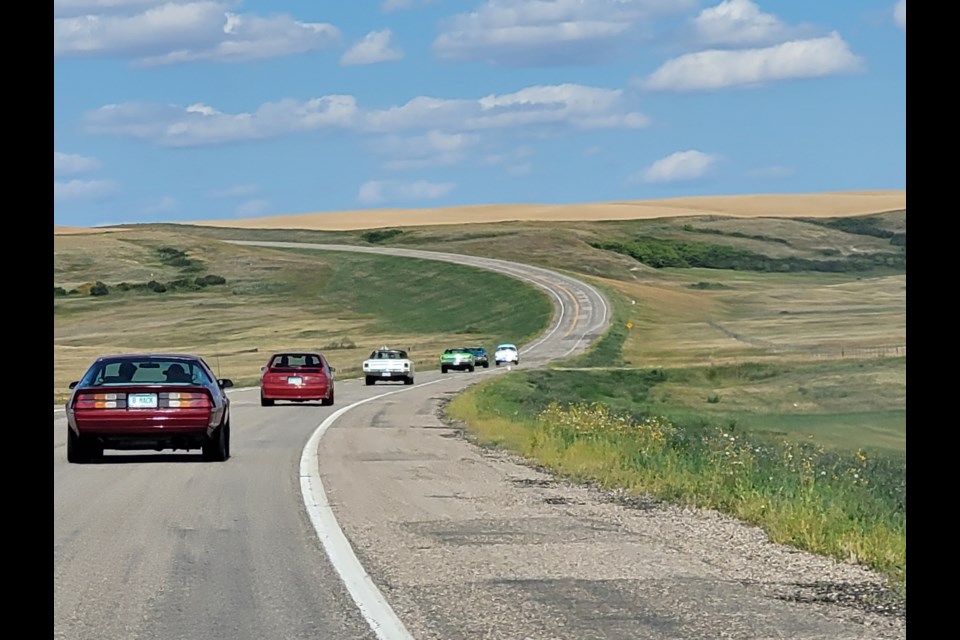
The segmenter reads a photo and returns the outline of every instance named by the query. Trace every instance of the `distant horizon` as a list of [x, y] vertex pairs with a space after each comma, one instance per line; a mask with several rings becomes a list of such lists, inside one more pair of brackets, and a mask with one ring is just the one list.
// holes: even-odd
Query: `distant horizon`
[[[737, 217], [765, 216], [770, 217], [824, 217], [878, 213], [906, 208], [906, 189], [872, 190], [859, 190], [777, 194], [727, 194], [649, 199], [562, 203], [490, 203], [412, 208], [375, 208], [340, 211], [315, 211], [238, 219], [199, 219], [187, 221], [162, 221], [128, 224], [175, 224], [245, 228], [288, 228], [340, 230], [374, 228], [385, 226], [422, 226], [438, 224], [468, 224], [516, 221], [545, 221], [623, 219], [646, 219], [660, 217], [700, 215], [723, 215]], [[88, 227], [54, 224], [54, 233], [115, 228], [123, 225], [101, 225]], [[769, 211], [780, 206], [781, 212]]]

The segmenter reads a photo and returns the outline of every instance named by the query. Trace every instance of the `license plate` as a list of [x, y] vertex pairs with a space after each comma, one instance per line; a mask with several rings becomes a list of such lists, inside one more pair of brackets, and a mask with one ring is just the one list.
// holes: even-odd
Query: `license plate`
[[381, 376], [382, 375], [384, 377], [389, 377], [391, 376], [391, 372], [382, 372]]
[[300, 377], [288, 377], [287, 380], [288, 384], [300, 386], [302, 383], [302, 378]]
[[127, 406], [130, 408], [156, 408], [158, 405], [158, 396], [155, 394], [129, 394], [127, 400]]

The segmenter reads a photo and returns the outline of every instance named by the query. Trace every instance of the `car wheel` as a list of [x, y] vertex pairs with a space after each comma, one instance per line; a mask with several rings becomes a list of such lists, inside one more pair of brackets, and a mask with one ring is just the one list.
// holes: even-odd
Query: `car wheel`
[[68, 462], [76, 464], [81, 464], [89, 462], [91, 458], [90, 452], [83, 441], [73, 430], [68, 427], [67, 448], [67, 458]]
[[265, 407], [274, 406], [274, 400], [265, 398], [261, 395], [260, 401], [261, 405], [261, 406]]
[[441, 368], [441, 372], [445, 374], [448, 372], [448, 367], [446, 366], [442, 366]]
[[472, 365], [471, 364], [468, 368], [468, 372], [473, 372], [475, 369], [476, 368]]
[[489, 367], [489, 363], [487, 362], [486, 362], [482, 364], [483, 368], [487, 368]]
[[410, 385], [414, 384], [414, 378], [412, 377], [408, 377], [404, 379], [404, 384], [406, 385]]
[[321, 400], [321, 406], [332, 406], [334, 403], [334, 393], [332, 389], [327, 397], [322, 399]]
[[365, 381], [365, 385], [369, 386], [373, 385], [375, 383], [375, 379], [370, 376], [366, 376]]
[[204, 460], [221, 462], [227, 460], [230, 454], [229, 447], [230, 432], [229, 421], [225, 420], [220, 426], [216, 428], [212, 436], [202, 446], [202, 456]]

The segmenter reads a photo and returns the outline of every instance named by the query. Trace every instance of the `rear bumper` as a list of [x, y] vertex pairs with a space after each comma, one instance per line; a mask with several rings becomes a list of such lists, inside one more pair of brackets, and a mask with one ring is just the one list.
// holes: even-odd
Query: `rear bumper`
[[170, 412], [150, 412], [97, 410], [80, 412], [71, 415], [70, 425], [81, 437], [97, 441], [107, 449], [150, 449], [173, 448], [185, 449], [198, 448], [206, 442], [219, 420], [220, 412], [179, 410]]
[[281, 400], [316, 400], [326, 398], [329, 392], [328, 387], [313, 385], [308, 387], [286, 384], [280, 384], [276, 385], [261, 385], [261, 395], [264, 399]]

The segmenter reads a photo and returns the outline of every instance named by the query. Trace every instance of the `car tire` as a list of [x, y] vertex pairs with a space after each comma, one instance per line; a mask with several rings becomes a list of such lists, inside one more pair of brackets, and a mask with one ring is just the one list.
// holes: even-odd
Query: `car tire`
[[448, 367], [446, 366], [442, 366], [441, 368], [441, 372], [445, 375], [448, 371]]
[[230, 428], [229, 421], [225, 420], [221, 425], [216, 428], [212, 436], [202, 446], [202, 456], [204, 460], [209, 461], [222, 462], [227, 460], [230, 455]]
[[260, 402], [261, 406], [265, 407], [274, 406], [274, 400], [265, 398], [261, 395]]
[[91, 448], [85, 440], [76, 434], [73, 430], [68, 427], [67, 448], [67, 459], [69, 463], [78, 464], [84, 464], [89, 462], [94, 458], [94, 453]]
[[475, 366], [471, 365], [468, 368], [468, 372], [474, 372], [475, 368]]
[[403, 380], [405, 385], [410, 385], [414, 384], [414, 378], [412, 377], [407, 377]]
[[375, 379], [374, 378], [370, 376], [366, 376], [365, 378], [365, 382], [366, 386], [371, 386], [375, 383]]
[[328, 397], [321, 399], [321, 406], [333, 406], [334, 402], [334, 393], [335, 392], [331, 391]]

